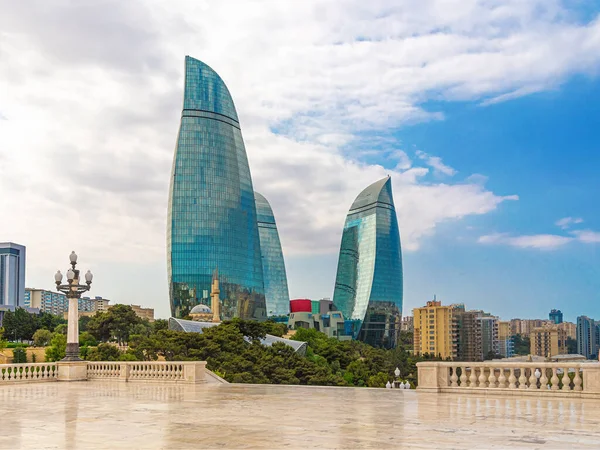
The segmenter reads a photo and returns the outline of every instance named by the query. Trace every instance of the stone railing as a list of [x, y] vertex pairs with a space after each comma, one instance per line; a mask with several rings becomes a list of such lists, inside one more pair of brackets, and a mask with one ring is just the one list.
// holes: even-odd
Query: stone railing
[[9, 364], [4, 364], [0, 365], [0, 384], [16, 382], [28, 382], [51, 381], [56, 381], [58, 376], [58, 368], [57, 363], [51, 362], [53, 363]]
[[16, 382], [57, 381], [115, 380], [123, 381], [196, 383], [206, 383], [206, 362], [202, 361], [168, 362], [163, 361], [143, 362], [115, 362], [59, 361], [60, 362], [29, 364], [8, 364], [0, 365], [0, 384]]
[[126, 363], [114, 362], [87, 362], [87, 380], [98, 379], [111, 379], [109, 378], [119, 379], [121, 372], [121, 365]]
[[110, 379], [115, 379], [123, 381], [153, 381], [164, 382], [201, 383], [205, 383], [205, 368], [206, 362], [191, 361], [179, 362], [154, 361], [152, 362], [87, 362], [87, 378], [91, 380]]
[[600, 363], [564, 362], [514, 362], [489, 361], [485, 362], [421, 362], [417, 364], [418, 371], [419, 391], [446, 392], [496, 393], [500, 394], [510, 392], [516, 395], [559, 395], [600, 397]]

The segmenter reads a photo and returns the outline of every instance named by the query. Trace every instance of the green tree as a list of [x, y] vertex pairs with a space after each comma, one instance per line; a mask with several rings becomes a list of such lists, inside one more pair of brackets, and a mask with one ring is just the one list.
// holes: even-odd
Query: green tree
[[92, 318], [91, 316], [83, 316], [79, 318], [79, 330], [80, 332], [84, 332], [88, 331], [88, 325]]
[[33, 338], [34, 344], [37, 347], [43, 347], [48, 345], [51, 340], [53, 336], [52, 332], [46, 329], [40, 328], [33, 334]]
[[168, 329], [168, 320], [162, 319], [157, 319], [151, 324], [152, 328], [152, 332], [156, 332], [160, 330], [164, 330]]
[[55, 327], [54, 332], [57, 333], [65, 335], [67, 335], [68, 329], [68, 325], [66, 324], [60, 324]]
[[84, 332], [79, 334], [79, 342], [81, 346], [94, 346], [98, 345], [98, 343], [94, 336], [90, 333], [88, 332]]
[[26, 351], [23, 347], [19, 346], [13, 350], [13, 363], [18, 364], [22, 364], [27, 363], [27, 358]]
[[123, 353], [114, 345], [106, 343], [101, 343], [95, 348], [91, 348], [87, 353], [87, 360], [92, 361], [118, 361]]
[[7, 341], [3, 339], [4, 332], [4, 328], [0, 328], [0, 352], [1, 352], [7, 347], [8, 343]]
[[109, 328], [110, 323], [108, 319], [107, 312], [97, 312], [91, 319], [87, 324], [87, 331], [91, 333], [98, 341], [105, 342], [109, 340], [111, 336], [111, 332]]
[[24, 308], [16, 308], [15, 311], [6, 311], [4, 315], [3, 324], [5, 331], [6, 338], [13, 339], [16, 341], [31, 340], [33, 335], [37, 328], [36, 320], [36, 316], [27, 312]]
[[50, 346], [46, 348], [45, 352], [47, 361], [58, 361], [64, 358], [66, 354], [66, 349], [67, 339], [65, 334], [59, 333], [54, 333], [52, 340], [50, 342]]
[[41, 312], [37, 317], [37, 329], [42, 328], [51, 331], [53, 331], [58, 325], [67, 323], [67, 320], [60, 316], [55, 315], [45, 312]]
[[516, 334], [518, 335], [513, 336], [514, 350], [515, 355], [529, 355], [531, 351], [530, 348], [530, 339], [528, 336], [524, 336], [520, 334]]
[[135, 325], [145, 323], [135, 313], [129, 305], [116, 304], [110, 308], [107, 312], [97, 313], [88, 324], [88, 330], [98, 341], [107, 342], [112, 339], [116, 340], [120, 345], [129, 341], [130, 336]]

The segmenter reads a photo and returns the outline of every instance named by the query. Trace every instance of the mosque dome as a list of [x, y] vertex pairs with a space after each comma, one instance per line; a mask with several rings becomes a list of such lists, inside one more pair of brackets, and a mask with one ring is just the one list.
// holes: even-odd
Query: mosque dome
[[194, 306], [190, 312], [190, 314], [212, 314], [211, 308], [204, 304], [200, 304], [195, 306]]

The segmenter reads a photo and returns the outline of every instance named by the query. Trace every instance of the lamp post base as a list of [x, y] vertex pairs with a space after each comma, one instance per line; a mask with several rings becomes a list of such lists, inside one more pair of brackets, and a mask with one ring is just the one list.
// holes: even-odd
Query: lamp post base
[[73, 361], [71, 360], [67, 361], [63, 360], [57, 363], [58, 369], [58, 381], [83, 381], [87, 380], [87, 361]]
[[66, 356], [60, 361], [83, 361], [79, 356], [79, 344], [77, 343], [67, 343], [66, 350]]

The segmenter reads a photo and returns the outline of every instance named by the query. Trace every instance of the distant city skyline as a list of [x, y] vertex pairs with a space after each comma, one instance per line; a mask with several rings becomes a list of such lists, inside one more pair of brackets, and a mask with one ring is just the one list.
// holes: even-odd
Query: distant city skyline
[[600, 6], [592, 2], [505, 1], [502, 6], [481, 0], [462, 5], [444, 2], [290, 2], [286, 8], [262, 8], [236, 2], [170, 4], [132, 0], [107, 7], [40, 3], [31, 9], [22, 2], [7, 2], [0, 17], [3, 38], [0, 42], [0, 203], [0, 239], [27, 246], [27, 287], [52, 288], [53, 275], [71, 250], [77, 250], [95, 274], [93, 292], [118, 301], [128, 300], [155, 308], [157, 317], [169, 317], [165, 240], [169, 179], [181, 107], [184, 54], [195, 55], [219, 72], [234, 93], [255, 189], [268, 198], [277, 218], [291, 298], [333, 297], [338, 252], [346, 213], [358, 191], [373, 181], [391, 175], [403, 249], [405, 313], [436, 296], [445, 304], [462, 302], [503, 318], [546, 318], [551, 308], [561, 309], [565, 320], [574, 322], [577, 316], [600, 317], [600, 214], [597, 210], [600, 130], [599, 124]]

